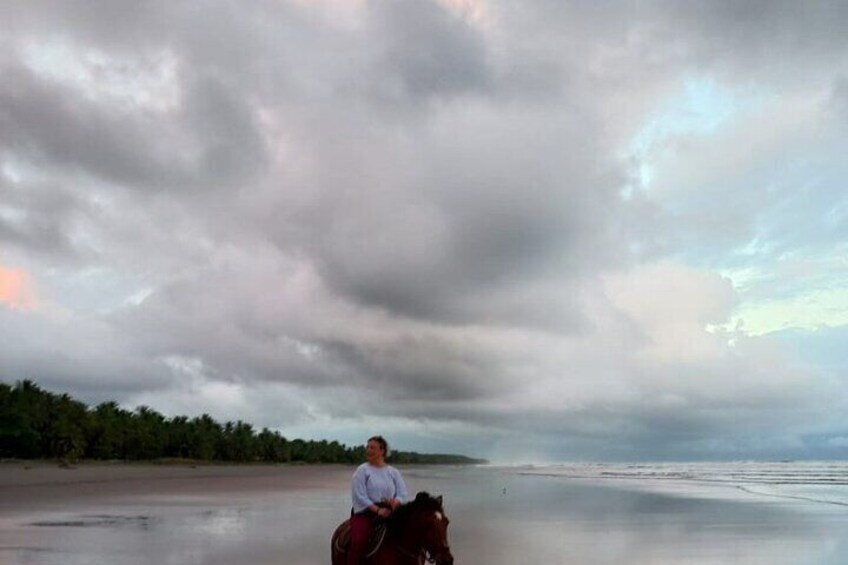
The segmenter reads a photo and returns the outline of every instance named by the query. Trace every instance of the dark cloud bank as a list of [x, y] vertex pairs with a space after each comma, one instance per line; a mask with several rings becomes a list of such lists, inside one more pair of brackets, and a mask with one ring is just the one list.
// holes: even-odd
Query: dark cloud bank
[[[728, 321], [735, 299], [726, 279], [686, 265], [686, 255], [728, 256], [751, 239], [759, 211], [775, 210], [763, 191], [731, 230], [706, 229], [707, 208], [681, 215], [693, 194], [655, 195], [639, 187], [638, 165], [623, 157], [641, 125], [685, 78], [702, 73], [733, 86], [755, 83], [782, 96], [819, 85], [832, 112], [845, 111], [846, 11], [831, 3], [564, 3], [478, 4], [474, 13], [448, 2], [282, 3], [112, 2], [94, 9], [89, 2], [9, 2], [0, 40], [0, 264], [28, 270], [40, 298], [36, 308], [0, 308], [2, 378], [34, 378], [43, 385], [96, 401], [110, 398], [193, 414], [206, 411], [308, 435], [358, 441], [376, 427], [413, 449], [454, 450], [501, 459], [776, 457], [837, 456], [843, 429], [845, 366], [823, 368], [795, 355], [775, 339], [706, 332], [704, 326]], [[816, 248], [833, 245], [841, 233], [834, 229]], [[731, 209], [739, 195], [714, 205]], [[691, 169], [692, 183], [710, 171]]]

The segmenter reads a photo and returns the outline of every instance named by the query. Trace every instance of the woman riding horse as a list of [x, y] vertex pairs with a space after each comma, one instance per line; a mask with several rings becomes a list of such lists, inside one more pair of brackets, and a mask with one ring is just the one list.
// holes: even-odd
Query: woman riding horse
[[[439, 565], [453, 565], [454, 561], [447, 539], [447, 529], [450, 521], [444, 513], [442, 497], [431, 497], [427, 492], [419, 492], [413, 501], [399, 506], [387, 521], [385, 535], [380, 546], [372, 548], [366, 562], [371, 565], [422, 565], [427, 562]], [[347, 562], [343, 539], [349, 521], [345, 521], [334, 532], [331, 544], [333, 565], [345, 565]]]
[[350, 531], [351, 541], [347, 558], [347, 565], [360, 565], [363, 561], [367, 543], [373, 529], [373, 520], [378, 519], [387, 519], [407, 498], [407, 489], [399, 471], [386, 463], [385, 459], [388, 455], [388, 444], [382, 436], [373, 436], [367, 441], [366, 448], [367, 461], [357, 468], [352, 479], [352, 506], [350, 522]]

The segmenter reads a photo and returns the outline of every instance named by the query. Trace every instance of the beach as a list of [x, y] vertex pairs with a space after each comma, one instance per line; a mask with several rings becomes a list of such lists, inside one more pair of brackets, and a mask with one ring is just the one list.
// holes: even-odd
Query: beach
[[345, 517], [347, 501], [346, 487], [353, 469], [341, 466], [205, 465], [82, 464], [66, 468], [44, 463], [0, 464], [0, 561], [3, 565], [64, 563], [69, 564], [113, 563], [118, 564], [166, 563], [237, 563], [250, 555], [250, 563], [319, 563], [329, 548], [329, 536], [335, 524]]
[[[844, 500], [843, 465], [832, 475], [795, 473], [791, 484], [766, 472], [741, 477], [736, 466], [698, 472], [699, 467], [672, 470], [662, 467], [640, 467], [638, 471], [609, 467], [473, 467], [434, 466], [401, 468], [411, 493], [423, 490], [444, 496], [453, 552], [459, 564], [492, 565], [551, 563], [655, 564], [784, 563], [811, 564], [848, 562], [848, 519]], [[0, 465], [0, 561], [3, 565], [174, 564], [222, 564], [235, 563], [299, 565], [329, 563], [329, 538], [334, 528], [349, 512], [349, 482], [353, 466], [275, 466], [79, 464], [64, 469], [54, 464], [13, 462]]]

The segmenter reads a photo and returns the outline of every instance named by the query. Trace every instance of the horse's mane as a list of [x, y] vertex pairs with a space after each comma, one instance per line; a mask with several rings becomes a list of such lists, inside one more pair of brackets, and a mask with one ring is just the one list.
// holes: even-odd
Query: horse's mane
[[404, 527], [410, 518], [415, 512], [422, 511], [443, 512], [441, 499], [432, 497], [429, 493], [422, 491], [417, 494], [414, 500], [401, 505], [397, 509], [392, 515], [388, 523], [389, 527], [393, 530], [398, 531]]

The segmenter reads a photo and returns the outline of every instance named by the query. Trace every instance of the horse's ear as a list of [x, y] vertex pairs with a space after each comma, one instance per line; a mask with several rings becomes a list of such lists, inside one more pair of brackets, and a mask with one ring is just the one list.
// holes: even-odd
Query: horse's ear
[[443, 497], [444, 496], [440, 495], [436, 498], [437, 502], [438, 500], [439, 506], [443, 506]]
[[430, 498], [430, 494], [425, 491], [421, 491], [417, 493], [415, 500], [417, 501], [426, 500]]

